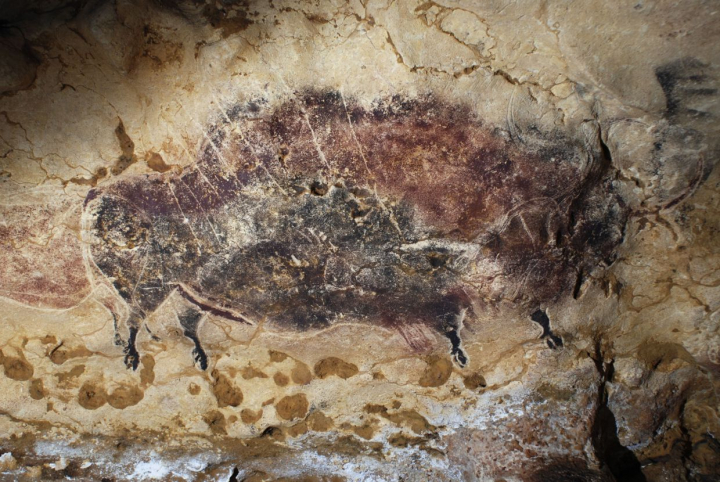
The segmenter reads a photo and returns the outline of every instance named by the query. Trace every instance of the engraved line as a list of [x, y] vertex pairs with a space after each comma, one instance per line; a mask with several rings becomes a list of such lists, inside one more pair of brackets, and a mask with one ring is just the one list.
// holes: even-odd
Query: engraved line
[[246, 138], [242, 130], [238, 124], [233, 124], [225, 111], [220, 107], [220, 103], [213, 92], [213, 97], [218, 107], [218, 109], [231, 127], [239, 133], [241, 138], [254, 156], [258, 166], [262, 168], [271, 180], [286, 197], [288, 194], [277, 181], [264, 164], [253, 147]]
[[318, 141], [315, 132], [312, 127], [307, 114], [305, 110], [301, 106], [301, 111], [309, 129], [311, 133], [313, 141], [319, 156], [332, 173], [332, 169], [324, 154]]
[[214, 226], [209, 217], [206, 211], [193, 192], [181, 177], [179, 179], [194, 199], [196, 203], [200, 209], [203, 213], [218, 243], [218, 246], [221, 247], [222, 243], [216, 231]]
[[180, 204], [178, 199], [175, 194], [170, 183], [167, 184], [180, 211], [183, 216], [184, 223], [187, 224], [196, 241], [199, 256], [202, 255], [199, 238], [198, 238], [193, 229], [189, 218], [185, 214]]
[[146, 245], [144, 251], [145, 251], [144, 262], [140, 274], [131, 294], [131, 298], [135, 304], [135, 294], [140, 283], [144, 275], [149, 259], [149, 245]]
[[338, 90], [343, 104], [350, 128], [351, 133], [356, 144], [359, 152], [362, 158], [366, 169], [371, 178], [374, 178], [374, 175], [369, 168], [368, 163], [361, 145], [356, 135], [355, 129], [352, 122], [342, 90]]

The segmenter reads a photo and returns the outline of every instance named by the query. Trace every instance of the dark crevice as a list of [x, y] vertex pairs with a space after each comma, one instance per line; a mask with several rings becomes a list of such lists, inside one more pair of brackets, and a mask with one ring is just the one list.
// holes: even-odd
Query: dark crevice
[[612, 381], [614, 373], [614, 360], [606, 361], [599, 341], [597, 341], [594, 355], [590, 355], [595, 364], [601, 379], [598, 389], [598, 405], [592, 427], [591, 434], [591, 440], [595, 454], [604, 470], [609, 471], [618, 482], [647, 482], [641, 469], [641, 465], [634, 453], [629, 449], [621, 444], [617, 432], [617, 420], [608, 405], [607, 383]]
[[680, 409], [679, 426], [682, 437], [677, 443], [680, 450], [680, 455], [683, 465], [685, 471], [685, 475], [688, 480], [692, 480], [692, 474], [690, 468], [691, 459], [693, 450], [692, 438], [684, 422], [686, 401], [684, 401]]
[[278, 428], [273, 426], [269, 426], [261, 433], [260, 437], [272, 437], [280, 433], [281, 433], [281, 429]]
[[238, 482], [239, 469], [236, 467], [234, 467], [232, 472], [228, 480], [228, 482]]
[[609, 148], [602, 138], [602, 134], [599, 134], [599, 139], [600, 147], [602, 152], [603, 162], [606, 166], [611, 166], [612, 164], [612, 159], [611, 152]]
[[584, 272], [581, 266], [578, 271], [578, 272], [575, 284], [573, 288], [572, 297], [576, 300], [579, 298], [581, 289], [584, 282]]

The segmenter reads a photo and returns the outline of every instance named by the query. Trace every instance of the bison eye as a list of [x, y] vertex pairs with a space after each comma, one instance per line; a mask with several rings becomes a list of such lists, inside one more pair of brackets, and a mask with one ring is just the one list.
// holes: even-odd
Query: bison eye
[[311, 194], [318, 196], [324, 196], [328, 191], [328, 185], [319, 181], [314, 181], [310, 186], [310, 190]]
[[362, 218], [366, 216], [371, 210], [371, 208], [367, 207], [363, 208], [358, 206], [359, 207], [354, 207], [351, 212], [351, 216], [354, 218]]
[[427, 255], [427, 259], [430, 265], [434, 268], [440, 268], [446, 266], [447, 262], [448, 262], [449, 256], [445, 254], [439, 253], [431, 253]]

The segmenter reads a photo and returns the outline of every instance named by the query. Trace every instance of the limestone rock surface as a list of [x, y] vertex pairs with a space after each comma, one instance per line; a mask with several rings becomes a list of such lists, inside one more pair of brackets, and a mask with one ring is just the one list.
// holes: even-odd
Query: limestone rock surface
[[0, 480], [395, 481], [711, 481], [720, 479], [720, 172], [716, 166], [720, 152], [720, 6], [700, 0], [571, 1], [361, 0], [32, 0], [0, 4]]

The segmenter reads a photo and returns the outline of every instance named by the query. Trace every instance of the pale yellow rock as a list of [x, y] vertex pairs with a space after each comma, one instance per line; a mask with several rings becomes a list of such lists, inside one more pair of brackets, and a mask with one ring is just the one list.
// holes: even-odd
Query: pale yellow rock
[[42, 473], [42, 467], [38, 466], [34, 466], [30, 467], [27, 467], [23, 475], [28, 478], [31, 479], [37, 479], [41, 477]]
[[12, 455], [9, 451], [0, 455], [0, 472], [11, 471], [16, 469], [18, 464], [16, 459]]
[[475, 50], [483, 57], [488, 57], [492, 48], [495, 46], [496, 41], [487, 34], [487, 27], [477, 15], [471, 14], [466, 11], [456, 10], [451, 10], [441, 21], [440, 26], [442, 30], [453, 35], [459, 41]]
[[[389, 47], [397, 54], [399, 62], [412, 69], [434, 69], [444, 71], [451, 74], [476, 65], [475, 54], [470, 48], [456, 41], [453, 37], [433, 28], [428, 28], [416, 15], [420, 2], [404, 1], [394, 3], [386, 9], [377, 8], [375, 3], [368, 7], [378, 22], [387, 32], [386, 41]], [[432, 45], [431, 49], [427, 49], [427, 45]]]
[[551, 89], [552, 94], [560, 98], [565, 98], [571, 95], [574, 91], [574, 87], [571, 83], [567, 82], [563, 82], [563, 83], [555, 85]]

